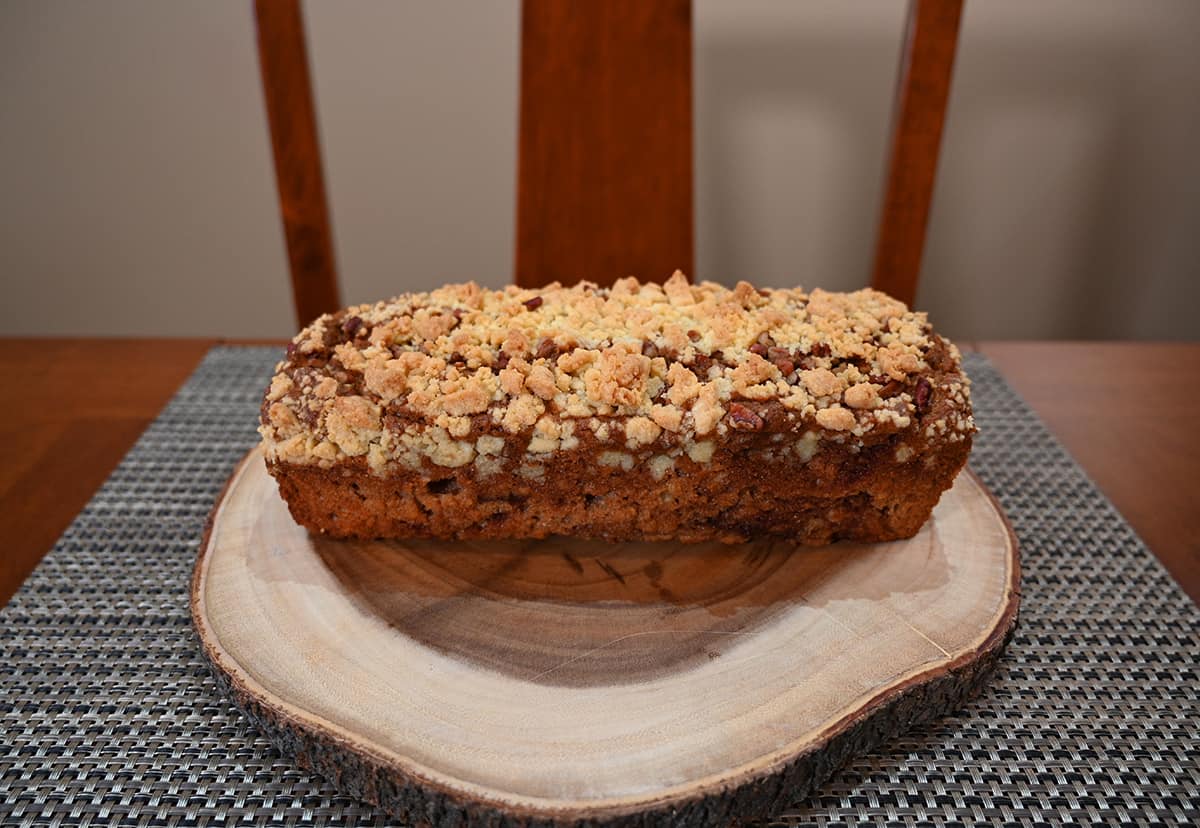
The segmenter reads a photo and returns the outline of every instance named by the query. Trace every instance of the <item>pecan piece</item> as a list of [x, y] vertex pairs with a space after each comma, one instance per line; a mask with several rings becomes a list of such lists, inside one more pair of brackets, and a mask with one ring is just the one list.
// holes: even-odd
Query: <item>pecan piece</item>
[[553, 359], [558, 356], [559, 348], [553, 339], [542, 339], [538, 344], [535, 353], [535, 359]]
[[918, 414], [922, 414], [926, 412], [930, 406], [933, 390], [932, 386], [928, 379], [922, 377], [918, 379], [914, 393], [914, 404]]
[[729, 407], [728, 417], [731, 427], [738, 430], [757, 431], [761, 430], [765, 424], [763, 418], [747, 406], [739, 403], [732, 403]]
[[872, 376], [869, 381], [882, 385], [879, 391], [879, 395], [883, 398], [888, 398], [893, 397], [901, 392], [904, 388], [904, 384], [900, 381], [883, 377]]
[[790, 351], [786, 348], [775, 346], [767, 347], [767, 359], [778, 368], [782, 375], [786, 377], [795, 370], [795, 364]]

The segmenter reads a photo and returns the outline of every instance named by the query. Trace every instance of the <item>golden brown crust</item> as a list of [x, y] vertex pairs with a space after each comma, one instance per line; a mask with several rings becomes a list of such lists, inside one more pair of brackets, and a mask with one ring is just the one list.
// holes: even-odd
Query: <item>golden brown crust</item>
[[[842, 520], [809, 530], [813, 511], [834, 497], [872, 497], [893, 513], [900, 504], [879, 472], [897, 473], [915, 463], [938, 473], [926, 487], [940, 494], [959, 467], [944, 458], [966, 456], [974, 426], [957, 348], [932, 332], [924, 316], [871, 289], [848, 294], [690, 284], [678, 274], [662, 286], [622, 280], [609, 290], [590, 285], [485, 291], [470, 283], [323, 316], [296, 338], [264, 398], [261, 430], [268, 461], [298, 519], [312, 528], [344, 535], [481, 533], [496, 537], [551, 529], [607, 537], [635, 537], [636, 524], [647, 537], [745, 537], [753, 499], [748, 481], [813, 502], [790, 507], [789, 532], [805, 537], [866, 536]], [[694, 517], [642, 515], [631, 523], [596, 505], [596, 497], [633, 499], [651, 490], [680, 489], [665, 508], [689, 511]], [[558, 510], [539, 524], [499, 515], [492, 492], [532, 513]], [[419, 511], [426, 488], [450, 480], [455, 491], [438, 493], [439, 517]], [[896, 538], [920, 525], [892, 516], [872, 531]], [[858, 486], [835, 495], [828, 490], [829, 462], [836, 460], [836, 474]], [[338, 493], [369, 490], [372, 515]], [[708, 505], [690, 502], [680, 486], [706, 492]], [[319, 516], [321, 500], [342, 504], [332, 516]], [[713, 494], [721, 486], [740, 492], [734, 500]], [[740, 517], [712, 515], [714, 501]], [[593, 497], [586, 509], [575, 502], [587, 488]], [[604, 480], [605, 492], [591, 492], [586, 482]], [[492, 528], [469, 529], [480, 520]]]

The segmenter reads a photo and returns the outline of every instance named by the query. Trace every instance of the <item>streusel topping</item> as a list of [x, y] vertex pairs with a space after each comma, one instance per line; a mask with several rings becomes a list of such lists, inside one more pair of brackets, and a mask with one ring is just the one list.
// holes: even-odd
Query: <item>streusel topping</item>
[[[495, 456], [497, 439], [521, 442], [532, 455], [577, 448], [581, 429], [589, 429], [596, 439], [632, 451], [658, 443], [695, 458], [695, 445], [735, 430], [795, 432], [809, 454], [818, 439], [859, 440], [871, 431], [904, 429], [929, 406], [933, 393], [949, 395], [956, 402], [942, 432], [964, 436], [972, 430], [965, 377], [936, 390], [918, 376], [927, 371], [932, 353], [944, 353], [925, 316], [870, 288], [850, 293], [757, 288], [741, 281], [732, 290], [709, 281], [692, 285], [678, 271], [663, 285], [623, 278], [608, 290], [591, 284], [491, 291], [467, 282], [319, 317], [295, 338], [266, 395], [262, 429], [270, 458], [288, 462], [329, 464], [350, 457], [365, 457], [378, 473], [396, 462], [411, 466], [426, 458], [438, 465], [454, 466]], [[949, 358], [958, 363], [958, 351], [949, 345]]]

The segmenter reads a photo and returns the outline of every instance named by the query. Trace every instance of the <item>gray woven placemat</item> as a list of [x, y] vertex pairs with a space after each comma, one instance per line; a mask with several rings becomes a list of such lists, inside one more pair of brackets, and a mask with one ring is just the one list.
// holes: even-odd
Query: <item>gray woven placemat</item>
[[[389, 821], [367, 806], [336, 795], [325, 782], [295, 769], [268, 746], [219, 693], [196, 647], [187, 604], [190, 573], [207, 513], [236, 462], [254, 442], [257, 406], [278, 351], [266, 348], [218, 348], [210, 353], [0, 616], [0, 823], [18, 825], [382, 825]], [[797, 802], [770, 825], [892, 825], [1200, 823], [1200, 613], [1080, 470], [985, 360], [975, 355], [968, 360], [981, 432], [970, 462], [1000, 499], [1021, 541], [1024, 571], [1021, 626], [990, 689], [967, 709], [846, 767], [808, 802]]]

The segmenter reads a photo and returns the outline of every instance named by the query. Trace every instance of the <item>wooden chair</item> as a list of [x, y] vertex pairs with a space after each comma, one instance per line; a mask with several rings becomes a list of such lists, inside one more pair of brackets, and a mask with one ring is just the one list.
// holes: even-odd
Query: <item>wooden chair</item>
[[[691, 273], [693, 260], [691, 0], [605, 0], [598, 2], [523, 0], [515, 279], [519, 285], [537, 286], [563, 277], [580, 277], [604, 284], [629, 273], [663, 279], [678, 267]], [[911, 0], [896, 92], [886, 186], [878, 234], [872, 284], [910, 304], [915, 296], [963, 0]], [[256, 0], [259, 52], [298, 323], [302, 325], [340, 304], [299, 0]]]

